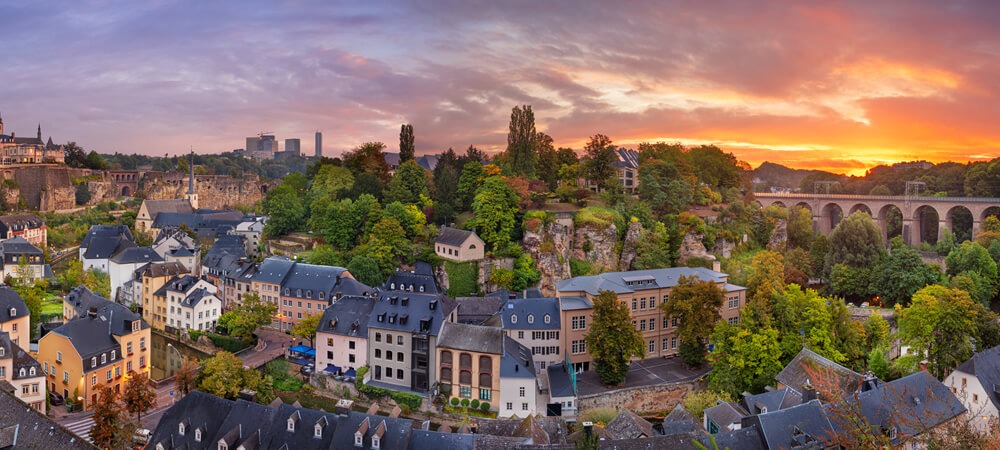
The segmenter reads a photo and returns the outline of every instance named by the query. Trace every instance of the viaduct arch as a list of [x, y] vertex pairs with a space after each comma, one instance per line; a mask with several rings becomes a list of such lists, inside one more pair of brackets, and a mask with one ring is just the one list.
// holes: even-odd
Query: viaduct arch
[[814, 229], [828, 235], [839, 221], [839, 217], [846, 216], [858, 210], [863, 211], [872, 216], [874, 222], [880, 228], [882, 235], [886, 236], [887, 214], [892, 207], [898, 208], [902, 215], [902, 236], [907, 245], [919, 245], [921, 241], [921, 212], [934, 211], [938, 216], [937, 237], [941, 240], [945, 228], [952, 229], [954, 215], [966, 212], [972, 216], [972, 233], [973, 237], [980, 232], [982, 221], [1000, 206], [1000, 198], [958, 197], [920, 197], [820, 194], [754, 193], [755, 197], [762, 206], [778, 205], [786, 207], [797, 206], [807, 208], [812, 212]]

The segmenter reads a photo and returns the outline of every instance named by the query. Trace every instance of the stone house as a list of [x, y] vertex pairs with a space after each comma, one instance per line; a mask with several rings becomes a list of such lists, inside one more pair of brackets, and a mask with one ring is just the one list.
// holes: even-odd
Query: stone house
[[485, 258], [485, 243], [474, 232], [448, 227], [446, 226], [441, 228], [439, 235], [435, 241], [435, 253], [439, 256], [446, 259], [457, 262], [478, 261]]

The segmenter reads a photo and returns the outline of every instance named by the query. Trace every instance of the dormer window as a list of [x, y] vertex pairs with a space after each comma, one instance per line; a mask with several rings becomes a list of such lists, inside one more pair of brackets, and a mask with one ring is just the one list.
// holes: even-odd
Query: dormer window
[[9, 314], [11, 318], [12, 317], [16, 316], [17, 312], [16, 308], [11, 306]]
[[0, 357], [3, 357], [5, 354], [5, 348], [1, 346], [0, 347]]
[[296, 292], [296, 297], [302, 297], [302, 291], [301, 289], [297, 289]]
[[391, 290], [395, 290], [396, 289], [396, 285], [393, 281], [393, 283], [390, 283], [390, 288]]
[[31, 376], [35, 376], [36, 374], [36, 369], [35, 367], [31, 367], [29, 370], [29, 375]]
[[543, 318], [543, 320], [545, 324], [549, 324], [551, 321], [551, 317], [549, 314], [545, 314]]
[[354, 446], [359, 447], [363, 446], [363, 434], [360, 432], [356, 432], [354, 438]]
[[116, 352], [117, 351], [113, 350], [111, 352], [111, 357], [110, 357], [112, 361], [116, 358]]
[[287, 431], [294, 432], [295, 430], [295, 421], [292, 417], [287, 420]]
[[372, 436], [371, 447], [372, 449], [376, 450], [380, 449], [380, 438], [377, 434]]
[[527, 320], [528, 324], [533, 324], [534, 322], [534, 315], [532, 314], [528, 314], [527, 316]]
[[325, 293], [323, 291], [319, 291], [321, 292], [318, 292], [318, 297], [320, 300], [324, 300], [325, 298]]
[[286, 295], [286, 296], [290, 295], [290, 290], [289, 288], [285, 288], [284, 291], [284, 295]]
[[512, 314], [511, 317], [511, 322], [512, 324], [516, 324], [517, 322], [517, 316], [516, 314]]
[[200, 429], [196, 429], [195, 431], [195, 435], [194, 437], [196, 442], [201, 442], [202, 437], [202, 433]]
[[178, 424], [178, 434], [182, 436], [186, 435], [185, 434], [185, 424], [182, 422]]
[[21, 368], [19, 371], [19, 377], [24, 377], [26, 373], [24, 368]]
[[140, 320], [136, 320], [132, 322], [132, 332], [139, 331], [141, 326], [141, 322]]
[[318, 423], [314, 425], [314, 437], [317, 438], [321, 438], [322, 436], [323, 428], [321, 424]]
[[101, 364], [105, 364], [107, 361], [107, 354], [102, 353], [101, 356]]
[[[228, 450], [228, 445], [222, 440], [221, 439], [218, 443], [218, 446], [217, 450]], [[162, 448], [163, 447], [159, 447], [158, 450], [161, 450]]]
[[312, 292], [311, 290], [307, 290], [306, 293], [306, 298], [312, 298]]
[[94, 357], [92, 357], [91, 364], [92, 367], [95, 367], [97, 364], [97, 360], [96, 356]]

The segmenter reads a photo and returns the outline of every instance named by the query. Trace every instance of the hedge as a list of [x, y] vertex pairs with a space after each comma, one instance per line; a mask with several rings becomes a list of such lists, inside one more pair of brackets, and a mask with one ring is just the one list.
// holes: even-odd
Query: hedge
[[357, 390], [371, 399], [378, 399], [388, 397], [392, 398], [397, 404], [416, 410], [420, 408], [423, 398], [417, 394], [395, 391], [370, 385], [364, 383], [364, 377], [369, 370], [369, 366], [363, 366], [357, 370], [355, 382]]
[[193, 341], [197, 341], [201, 335], [206, 335], [211, 340], [214, 345], [233, 354], [244, 349], [250, 347], [241, 340], [237, 338], [210, 333], [206, 333], [202, 331], [193, 330], [189, 330], [188, 333], [190, 337]]

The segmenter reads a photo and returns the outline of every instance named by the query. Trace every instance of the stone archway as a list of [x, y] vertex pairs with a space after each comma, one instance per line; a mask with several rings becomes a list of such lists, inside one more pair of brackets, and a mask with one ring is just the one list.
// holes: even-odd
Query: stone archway
[[894, 204], [887, 204], [879, 210], [877, 224], [888, 242], [895, 236], [899, 236], [903, 234], [903, 216], [899, 207]]
[[122, 186], [121, 191], [121, 196], [126, 197], [130, 197], [130, 191], [129, 186]]
[[840, 205], [836, 203], [828, 203], [822, 207], [818, 218], [819, 230], [825, 234], [829, 234], [844, 217], [844, 212]]
[[941, 230], [941, 218], [938, 212], [933, 206], [927, 205], [922, 205], [913, 210], [912, 223], [913, 228], [911, 232], [912, 239], [910, 245], [918, 246], [924, 242], [931, 244], [936, 244]]
[[[945, 222], [948, 229], [954, 234], [956, 243], [960, 243], [969, 240], [973, 239], [974, 218], [970, 209], [961, 205], [950, 208], [946, 213]], [[943, 230], [940, 230], [938, 235], [943, 237]]]

